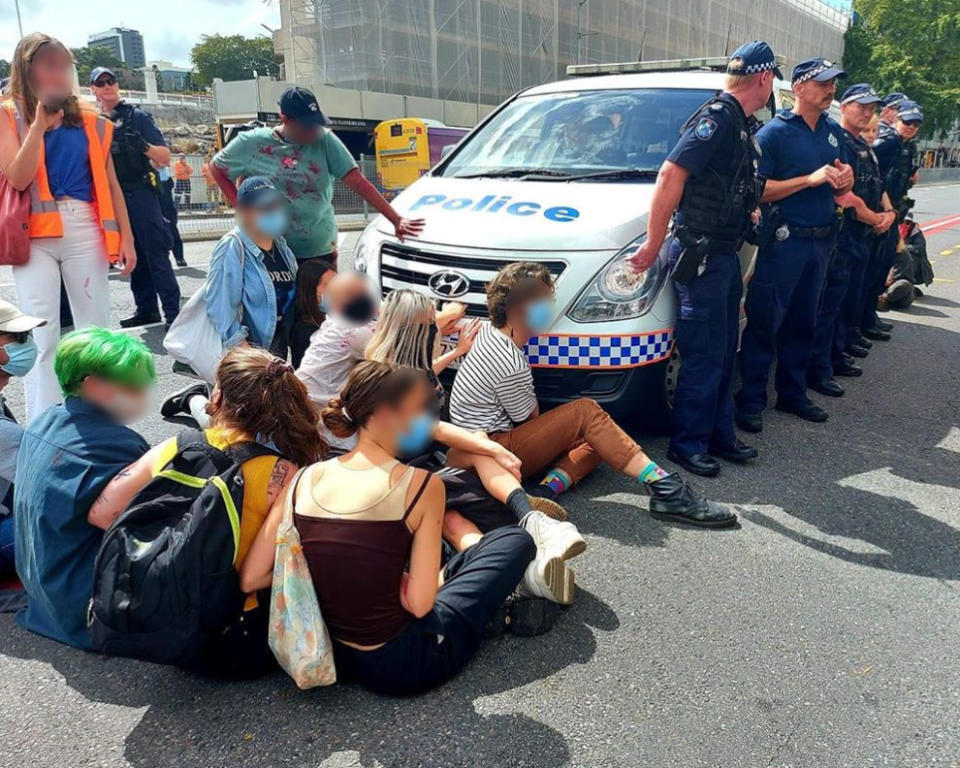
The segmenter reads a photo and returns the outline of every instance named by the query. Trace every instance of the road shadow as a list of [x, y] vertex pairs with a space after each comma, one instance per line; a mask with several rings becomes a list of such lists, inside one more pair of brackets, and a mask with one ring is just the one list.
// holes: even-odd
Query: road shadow
[[925, 293], [924, 295], [915, 299], [914, 305], [921, 304], [930, 306], [949, 307], [960, 307], [960, 303], [944, 297], [930, 295]]
[[[907, 498], [900, 498], [887, 491], [898, 483], [910, 489], [902, 495], [922, 495], [925, 510], [944, 509], [944, 487], [955, 509], [960, 508], [960, 453], [937, 447], [954, 426], [960, 426], [960, 397], [956, 382], [960, 367], [960, 334], [931, 326], [903, 323], [896, 326], [893, 341], [874, 345], [861, 379], [843, 380], [848, 393], [839, 401], [808, 394], [830, 413], [830, 421], [819, 426], [767, 410], [763, 434], [749, 437], [762, 451], [755, 471], [739, 474], [730, 490], [739, 502], [775, 505], [790, 517], [816, 529], [817, 536], [801, 525], [802, 532], [757, 510], [746, 511], [746, 518], [811, 548], [853, 563], [914, 575], [947, 580], [960, 580], [960, 529], [924, 512]], [[774, 451], [790, 455], [781, 473], [773, 477], [763, 471], [763, 457]], [[846, 546], [833, 536], [850, 540]], [[791, 489], [785, 500], [784, 488]], [[903, 396], [914, 391], [917, 397]]]
[[186, 768], [228, 765], [237, 768], [314, 768], [339, 751], [357, 751], [362, 766], [421, 766], [425, 768], [520, 765], [556, 768], [569, 764], [570, 754], [563, 734], [522, 713], [481, 714], [476, 700], [520, 689], [574, 665], [587, 663], [596, 654], [596, 631], [610, 632], [620, 627], [616, 614], [597, 597], [580, 590], [575, 605], [564, 612], [551, 633], [535, 638], [504, 637], [487, 643], [460, 676], [433, 692], [405, 700], [374, 695], [352, 684], [300, 692], [282, 672], [251, 682], [225, 683], [199, 677], [174, 668], [80, 652], [29, 633], [17, 627], [9, 616], [0, 617], [0, 654], [50, 663], [65, 678], [68, 685], [90, 700], [129, 707], [147, 707], [144, 716], [126, 738], [125, 758], [137, 768]]
[[896, 315], [901, 314], [911, 315], [925, 317], [933, 317], [942, 318], [949, 317], [948, 314], [939, 310], [926, 307], [919, 305], [916, 302], [906, 309], [891, 308], [891, 316], [895, 317]]

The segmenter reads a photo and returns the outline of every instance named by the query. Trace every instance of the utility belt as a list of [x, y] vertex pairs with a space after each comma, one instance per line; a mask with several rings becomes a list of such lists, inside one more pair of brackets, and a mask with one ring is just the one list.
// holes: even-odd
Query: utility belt
[[144, 189], [148, 189], [158, 194], [160, 189], [160, 183], [157, 174], [152, 171], [146, 173], [141, 177], [129, 179], [117, 179], [123, 192], [129, 192]]
[[826, 240], [834, 238], [840, 227], [836, 224], [832, 224], [828, 226], [811, 228], [797, 227], [785, 223], [777, 231], [776, 238], [779, 242], [791, 238], [797, 238], [817, 240]]
[[689, 229], [685, 224], [675, 227], [674, 235], [683, 248], [674, 265], [671, 276], [675, 282], [688, 286], [706, 267], [706, 259], [709, 253], [721, 249], [737, 252], [744, 241], [740, 238], [736, 239], [707, 236]]

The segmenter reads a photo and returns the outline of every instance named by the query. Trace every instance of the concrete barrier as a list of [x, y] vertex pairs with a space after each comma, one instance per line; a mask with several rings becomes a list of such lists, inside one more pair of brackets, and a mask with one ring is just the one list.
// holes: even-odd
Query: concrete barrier
[[920, 169], [919, 173], [920, 177], [918, 182], [918, 186], [960, 182], [960, 168], [942, 168], [938, 169]]

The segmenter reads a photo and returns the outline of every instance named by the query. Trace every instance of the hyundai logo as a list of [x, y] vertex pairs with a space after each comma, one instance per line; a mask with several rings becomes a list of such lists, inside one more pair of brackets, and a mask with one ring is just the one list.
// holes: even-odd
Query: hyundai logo
[[428, 280], [428, 285], [434, 293], [444, 298], [456, 298], [464, 295], [469, 292], [470, 286], [469, 278], [460, 272], [452, 270], [447, 270], [433, 273]]

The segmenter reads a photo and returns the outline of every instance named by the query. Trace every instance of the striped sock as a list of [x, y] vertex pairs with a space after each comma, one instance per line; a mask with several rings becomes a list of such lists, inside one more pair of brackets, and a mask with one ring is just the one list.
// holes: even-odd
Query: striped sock
[[641, 483], [654, 483], [668, 476], [669, 473], [656, 463], [651, 461], [644, 468], [640, 473], [637, 480]]
[[555, 468], [550, 471], [539, 484], [548, 486], [555, 494], [560, 494], [569, 489], [572, 485], [572, 480], [566, 473], [559, 469]]

